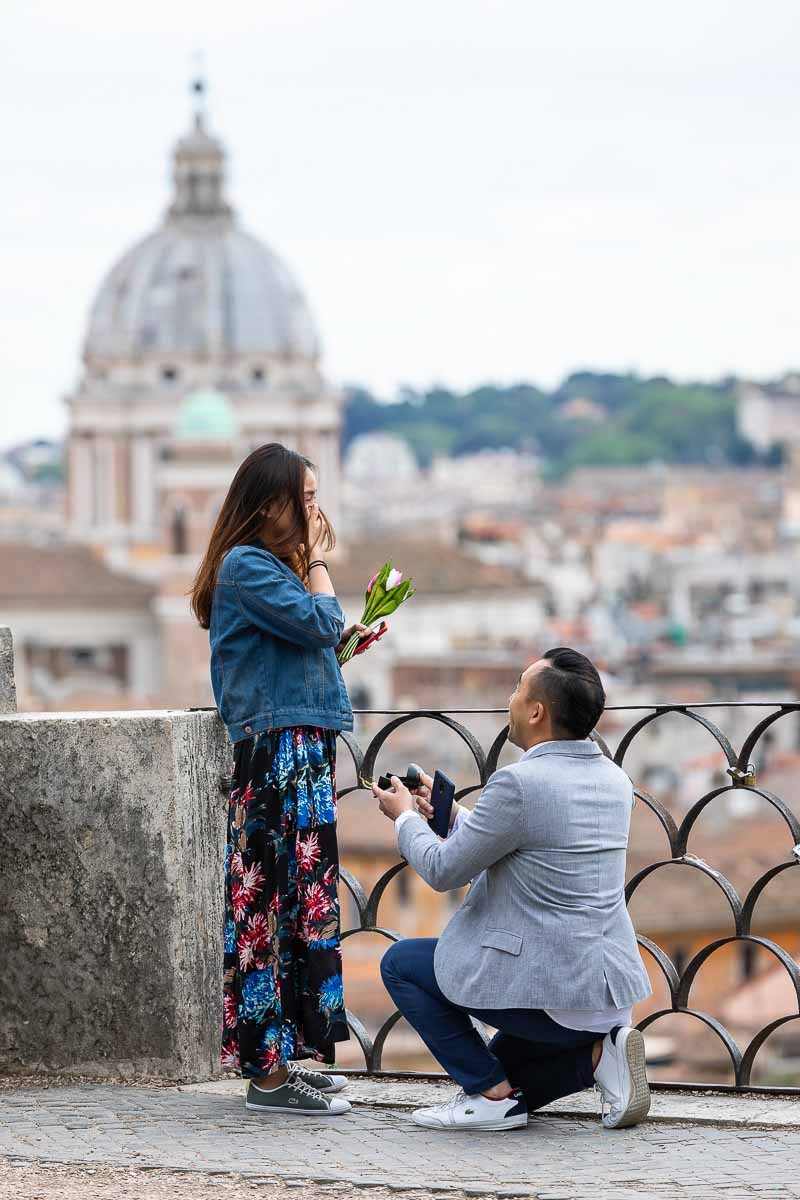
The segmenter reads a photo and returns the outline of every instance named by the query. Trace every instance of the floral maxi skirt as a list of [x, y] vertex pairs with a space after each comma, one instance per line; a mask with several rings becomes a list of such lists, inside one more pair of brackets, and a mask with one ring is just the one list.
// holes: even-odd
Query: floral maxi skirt
[[230, 798], [225, 869], [225, 935], [222, 1052], [223, 1069], [239, 1069], [246, 1079], [276, 1071], [289, 1060], [308, 1057], [327, 1063], [335, 1062], [335, 1043], [350, 1038], [345, 1017], [341, 965], [335, 772], [336, 732], [304, 727], [266, 731], [235, 745], [233, 789]]

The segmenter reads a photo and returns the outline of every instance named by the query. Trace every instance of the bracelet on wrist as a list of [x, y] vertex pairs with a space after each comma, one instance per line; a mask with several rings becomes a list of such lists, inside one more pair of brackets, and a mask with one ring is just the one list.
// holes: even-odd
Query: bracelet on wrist
[[323, 566], [327, 571], [327, 563], [323, 560], [315, 560], [311, 562], [310, 561], [308, 569], [309, 571], [313, 568], [317, 566]]

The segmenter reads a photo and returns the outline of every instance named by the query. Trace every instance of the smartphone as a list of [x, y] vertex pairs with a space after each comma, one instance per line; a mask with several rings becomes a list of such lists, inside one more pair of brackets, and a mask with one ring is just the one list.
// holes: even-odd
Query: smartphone
[[455, 784], [443, 773], [437, 770], [434, 776], [431, 792], [431, 801], [434, 811], [433, 817], [428, 821], [429, 826], [439, 837], [446, 838], [449, 832], [450, 818], [455, 792]]

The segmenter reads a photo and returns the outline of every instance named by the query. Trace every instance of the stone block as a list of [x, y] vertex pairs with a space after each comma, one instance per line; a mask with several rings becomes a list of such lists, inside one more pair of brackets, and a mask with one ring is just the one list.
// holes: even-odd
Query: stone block
[[14, 663], [13, 642], [11, 630], [7, 627], [0, 627], [0, 714], [14, 713], [17, 709]]
[[167, 711], [82, 714], [27, 713], [0, 717], [0, 1071], [15, 1073], [41, 1072], [198, 1081], [218, 1074], [223, 924], [223, 864], [226, 806], [219, 780], [231, 771], [231, 755], [222, 723], [214, 712]]

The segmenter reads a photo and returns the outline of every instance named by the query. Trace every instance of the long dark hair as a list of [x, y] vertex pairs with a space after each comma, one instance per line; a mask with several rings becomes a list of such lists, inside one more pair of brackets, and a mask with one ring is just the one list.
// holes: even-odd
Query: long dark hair
[[[219, 513], [204, 557], [195, 577], [191, 592], [191, 609], [202, 628], [209, 629], [215, 582], [223, 558], [233, 546], [245, 544], [262, 535], [269, 550], [288, 565], [305, 584], [308, 576], [308, 520], [304, 497], [306, 468], [316, 470], [313, 463], [298, 453], [278, 443], [269, 443], [254, 450], [238, 468]], [[264, 536], [265, 519], [264, 510], [274, 502], [282, 503], [278, 516], [289, 510], [292, 520], [285, 535]], [[335, 543], [333, 528], [322, 513], [326, 533], [324, 549], [329, 551]]]

